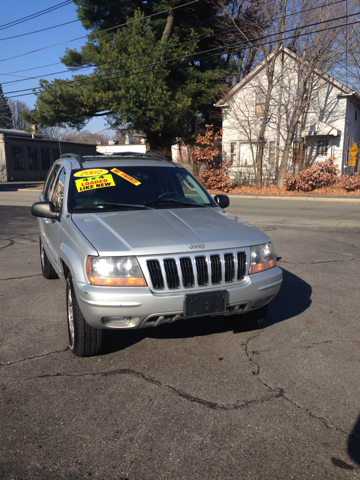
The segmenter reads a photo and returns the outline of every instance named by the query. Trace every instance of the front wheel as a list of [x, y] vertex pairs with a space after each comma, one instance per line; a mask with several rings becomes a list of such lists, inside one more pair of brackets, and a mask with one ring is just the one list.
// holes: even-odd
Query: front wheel
[[50, 261], [46, 253], [40, 235], [39, 245], [40, 243], [40, 258], [42, 274], [43, 274], [44, 278], [49, 279], [57, 279], [58, 275], [50, 262]]
[[71, 350], [76, 356], [83, 357], [88, 357], [97, 355], [101, 352], [103, 340], [103, 333], [101, 329], [97, 329], [89, 325], [84, 318], [79, 307], [74, 288], [71, 274], [69, 274], [67, 279], [66, 290], [67, 317], [69, 340], [69, 346]]

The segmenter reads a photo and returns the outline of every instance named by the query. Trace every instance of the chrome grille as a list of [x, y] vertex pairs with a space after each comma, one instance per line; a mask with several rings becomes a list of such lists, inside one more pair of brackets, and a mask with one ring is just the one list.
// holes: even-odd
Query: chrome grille
[[172, 289], [179, 288], [180, 284], [180, 280], [178, 275], [176, 263], [174, 259], [165, 259], [164, 261], [164, 265], [168, 287], [170, 289]]
[[224, 285], [244, 279], [246, 270], [246, 252], [226, 252], [222, 254], [217, 253], [194, 255], [183, 257], [179, 255], [174, 258], [144, 259], [146, 263], [152, 286], [154, 290], [163, 290], [188, 289], [194, 287], [205, 287], [211, 285]]
[[194, 286], [194, 274], [191, 260], [190, 256], [185, 258], [181, 258], [180, 261], [181, 268], [182, 272], [183, 283], [184, 287], [190, 287]]
[[213, 255], [210, 257], [211, 265], [211, 270], [212, 274], [211, 279], [212, 284], [222, 283], [221, 282], [222, 278], [222, 274], [221, 265], [220, 255]]
[[224, 255], [225, 267], [225, 282], [230, 282], [234, 281], [234, 255], [231, 253]]
[[152, 283], [154, 288], [157, 289], [164, 289], [164, 283], [162, 274], [159, 261], [157, 260], [148, 260], [147, 263]]
[[239, 252], [237, 256], [238, 256], [238, 270], [237, 279], [239, 280], [243, 279], [245, 275], [246, 261], [246, 256], [245, 252]]
[[203, 286], [208, 284], [208, 273], [207, 260], [205, 256], [200, 256], [202, 257], [196, 257], [195, 259], [197, 271], [197, 276], [198, 284], [199, 286]]

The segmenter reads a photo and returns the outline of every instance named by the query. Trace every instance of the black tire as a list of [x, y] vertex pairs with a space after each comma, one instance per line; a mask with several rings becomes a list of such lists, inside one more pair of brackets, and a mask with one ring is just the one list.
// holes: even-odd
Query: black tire
[[240, 314], [229, 317], [233, 321], [235, 322], [237, 326], [242, 327], [247, 329], [245, 330], [255, 330], [260, 327], [263, 323], [265, 321], [268, 309], [268, 305], [264, 305], [264, 306], [254, 310], [248, 312], [243, 314]]
[[78, 304], [71, 275], [70, 273], [67, 278], [66, 291], [67, 320], [69, 339], [69, 347], [74, 354], [79, 357], [88, 357], [97, 355], [101, 352], [103, 340], [103, 332], [101, 329], [97, 329], [89, 325], [84, 318]]
[[44, 278], [49, 279], [57, 279], [58, 275], [53, 267], [50, 262], [44, 249], [43, 244], [40, 236], [40, 258], [42, 274], [43, 274]]

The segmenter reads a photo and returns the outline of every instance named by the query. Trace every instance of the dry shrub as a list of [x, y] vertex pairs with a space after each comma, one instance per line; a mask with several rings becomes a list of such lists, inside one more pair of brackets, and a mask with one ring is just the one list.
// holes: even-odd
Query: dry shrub
[[195, 162], [199, 165], [203, 164], [206, 168], [201, 174], [197, 175], [198, 180], [209, 190], [220, 190], [225, 193], [231, 190], [230, 179], [226, 169], [232, 164], [229, 162], [222, 162], [221, 157], [221, 147], [218, 145], [221, 140], [221, 132], [215, 134], [213, 125], [206, 125], [206, 131], [204, 135], [197, 135], [196, 143], [201, 147], [193, 150], [192, 154]]
[[360, 177], [359, 173], [356, 173], [352, 175], [348, 175], [350, 174], [340, 176], [337, 181], [338, 185], [348, 191], [353, 191], [359, 189], [360, 189]]
[[300, 172], [296, 175], [286, 174], [284, 178], [284, 186], [286, 190], [291, 191], [309, 192], [319, 188], [330, 186], [337, 182], [338, 168], [333, 162], [333, 158], [329, 158], [314, 165]]

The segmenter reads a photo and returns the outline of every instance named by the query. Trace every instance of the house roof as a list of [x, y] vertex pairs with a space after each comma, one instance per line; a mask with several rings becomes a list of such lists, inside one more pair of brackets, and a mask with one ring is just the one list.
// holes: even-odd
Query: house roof
[[0, 128], [0, 134], [9, 135], [13, 135], [26, 137], [31, 138], [35, 138], [40, 139], [38, 138], [43, 138], [43, 135], [34, 133], [29, 133], [22, 130], [12, 129], [6, 129]]
[[336, 137], [341, 135], [341, 132], [335, 128], [328, 124], [322, 121], [319, 121], [311, 125], [305, 130], [301, 133], [301, 137], [318, 136], [332, 136]]
[[[240, 90], [255, 77], [265, 68], [267, 62], [271, 60], [275, 54], [273, 51], [269, 56], [265, 58], [262, 62], [247, 75], [225, 95], [217, 102], [213, 105], [222, 108], [228, 107], [227, 102]], [[352, 90], [334, 78], [327, 74], [322, 72], [318, 69], [314, 67], [314, 72], [325, 79], [328, 82], [332, 84], [342, 91], [342, 95], [351, 97], [354, 96], [357, 101], [360, 101], [360, 96], [357, 92]], [[295, 53], [286, 47], [283, 47], [282, 50], [290, 57], [297, 62], [301, 61], [300, 57]]]

